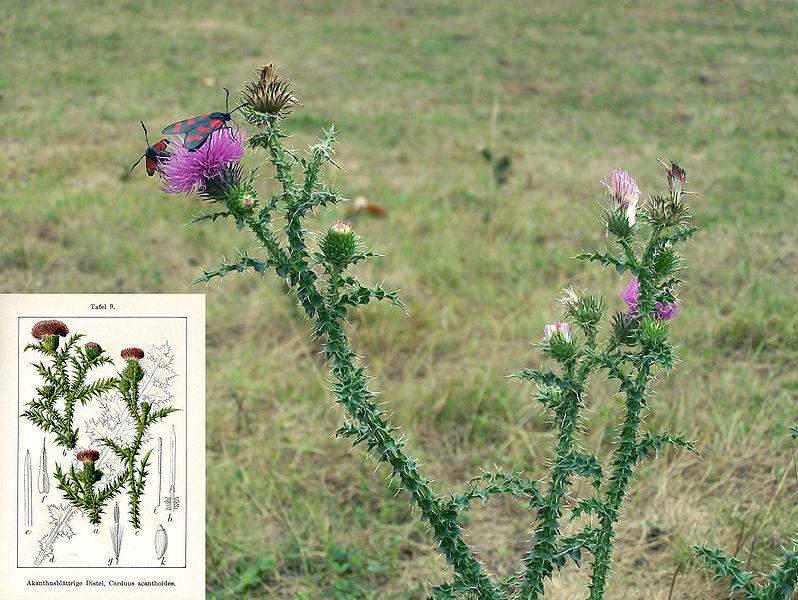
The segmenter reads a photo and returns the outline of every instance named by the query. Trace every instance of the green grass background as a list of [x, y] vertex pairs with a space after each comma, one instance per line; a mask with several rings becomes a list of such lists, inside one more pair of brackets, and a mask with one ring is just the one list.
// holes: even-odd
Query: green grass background
[[[288, 122], [298, 148], [313, 141], [320, 128], [334, 122], [342, 133], [337, 160], [347, 171], [328, 174], [349, 198], [362, 195], [387, 207], [386, 219], [356, 219], [355, 226], [385, 257], [370, 264], [363, 277], [401, 288], [410, 313], [372, 306], [352, 318], [352, 334], [396, 420], [441, 490], [460, 485], [481, 467], [523, 465], [530, 475], [543, 475], [550, 432], [528, 389], [504, 375], [542, 360], [530, 345], [558, 312], [552, 298], [567, 284], [599, 289], [619, 308], [618, 275], [570, 259], [577, 251], [603, 244], [597, 204], [603, 193], [599, 181], [614, 165], [629, 169], [647, 192], [663, 187], [659, 156], [683, 163], [697, 196], [690, 198], [701, 232], [689, 247], [683, 315], [672, 326], [682, 362], [651, 401], [652, 426], [686, 430], [698, 443], [704, 459], [671, 452], [640, 472], [621, 525], [610, 599], [667, 598], [677, 566], [673, 598], [725, 598], [688, 557], [691, 542], [741, 546], [752, 568], [766, 568], [798, 523], [795, 447], [783, 434], [795, 417], [798, 243], [797, 225], [798, 13], [793, 2], [342, 2], [10, 2], [3, 3], [0, 81], [4, 175], [0, 182], [0, 290], [7, 292], [177, 292], [201, 269], [252, 244], [227, 225], [182, 226], [201, 207], [195, 198], [162, 195], [142, 170], [126, 177], [126, 169], [143, 149], [138, 119], [156, 129], [176, 119], [220, 107], [220, 85], [235, 87], [266, 59], [275, 60], [294, 81], [304, 106]], [[427, 582], [440, 582], [444, 568], [403, 496], [395, 497], [373, 465], [330, 436], [341, 416], [326, 390], [326, 370], [298, 312], [274, 278], [246, 277], [208, 286], [207, 585], [212, 598], [422, 599]], [[468, 537], [491, 568], [511, 573], [525, 547], [529, 517], [509, 500], [472, 512]], [[593, 387], [586, 445], [606, 457], [619, 404], [600, 379]], [[513, 174], [498, 190], [478, 150], [490, 142], [495, 105], [495, 150], [513, 157]], [[584, 576], [571, 567], [551, 583], [551, 598], [583, 598]], [[318, 228], [348, 210], [320, 214]]]

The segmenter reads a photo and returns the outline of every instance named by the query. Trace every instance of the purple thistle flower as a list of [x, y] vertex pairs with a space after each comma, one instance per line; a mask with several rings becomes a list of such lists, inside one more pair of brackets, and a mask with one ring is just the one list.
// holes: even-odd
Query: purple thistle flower
[[675, 301], [670, 303], [656, 302], [655, 305], [656, 311], [651, 315], [657, 318], [666, 321], [671, 320], [679, 315], [680, 310], [680, 306], [679, 302]]
[[203, 190], [207, 181], [219, 176], [224, 168], [229, 164], [238, 162], [244, 155], [243, 141], [241, 136], [234, 136], [229, 129], [221, 129], [211, 135], [202, 147], [193, 151], [187, 150], [182, 140], [175, 142], [171, 157], [163, 165], [163, 175], [166, 181], [164, 191], [168, 193], [190, 193]]
[[636, 220], [636, 211], [638, 202], [641, 192], [636, 182], [626, 171], [615, 168], [612, 172], [609, 183], [605, 178], [602, 182], [610, 193], [618, 208], [626, 211], [626, 215], [630, 225], [634, 225]]
[[[627, 317], [636, 317], [638, 312], [640, 297], [640, 287], [639, 280], [634, 276], [621, 293], [621, 297], [628, 307]], [[680, 303], [677, 301], [667, 303], [659, 301], [655, 303], [655, 309], [651, 314], [652, 318], [668, 321], [679, 315], [680, 309]]]
[[544, 328], [544, 341], [550, 341], [553, 336], [556, 335], [562, 336], [565, 341], [571, 341], [571, 332], [569, 324], [564, 322], [557, 322], [555, 323], [546, 325]]
[[621, 297], [628, 306], [627, 316], [632, 317], [636, 315], [638, 310], [638, 305], [640, 297], [640, 289], [639, 280], [635, 277], [633, 277], [621, 293]]

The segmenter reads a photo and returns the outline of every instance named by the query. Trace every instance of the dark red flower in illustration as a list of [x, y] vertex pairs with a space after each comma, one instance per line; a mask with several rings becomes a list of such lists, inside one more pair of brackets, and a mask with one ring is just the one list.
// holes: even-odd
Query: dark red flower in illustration
[[54, 336], [65, 337], [69, 334], [69, 330], [66, 324], [58, 320], [44, 320], [36, 323], [33, 327], [31, 332], [34, 338], [38, 340], [41, 340], [48, 336]]
[[85, 464], [92, 464], [96, 462], [100, 457], [100, 453], [95, 450], [90, 449], [88, 450], [82, 450], [77, 452], [77, 460]]
[[121, 357], [124, 359], [137, 361], [144, 358], [145, 354], [143, 350], [139, 348], [135, 347], [129, 347], [131, 348], [126, 348], [121, 351]]

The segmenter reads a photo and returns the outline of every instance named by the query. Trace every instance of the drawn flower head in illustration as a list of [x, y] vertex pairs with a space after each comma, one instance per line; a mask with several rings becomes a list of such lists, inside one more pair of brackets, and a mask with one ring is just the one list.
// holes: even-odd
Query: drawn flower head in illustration
[[44, 320], [36, 323], [33, 327], [31, 333], [35, 339], [42, 341], [42, 348], [49, 352], [53, 352], [58, 349], [60, 337], [65, 337], [69, 334], [69, 330], [66, 324], [59, 320]]
[[240, 161], [244, 154], [242, 135], [234, 135], [230, 129], [221, 129], [211, 135], [207, 142], [197, 150], [188, 150], [180, 139], [173, 143], [174, 150], [172, 155], [163, 167], [163, 174], [165, 181], [164, 191], [168, 193], [183, 193], [188, 194], [205, 189], [209, 181], [222, 176], [223, 172]]
[[130, 347], [122, 350], [120, 354], [122, 358], [129, 361], [133, 361], [137, 362], [144, 358], [145, 354], [143, 350], [137, 347]]
[[99, 460], [100, 456], [100, 452], [91, 448], [86, 450], [82, 450], [77, 452], [76, 457], [79, 462], [86, 464], [93, 464]]
[[102, 347], [98, 343], [94, 342], [89, 342], [85, 344], [84, 348], [87, 357], [91, 360], [96, 358], [101, 355], [104, 351]]

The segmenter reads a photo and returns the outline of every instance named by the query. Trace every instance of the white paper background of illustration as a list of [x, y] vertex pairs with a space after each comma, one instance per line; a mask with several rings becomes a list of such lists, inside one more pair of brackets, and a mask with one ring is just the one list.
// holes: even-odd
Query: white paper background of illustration
[[[0, 296], [0, 368], [3, 374], [0, 455], [12, 459], [0, 462], [2, 480], [15, 483], [0, 499], [0, 533], [9, 543], [0, 546], [0, 598], [105, 598], [113, 596], [136, 598], [203, 598], [204, 590], [204, 295], [50, 295], [18, 296]], [[115, 363], [92, 371], [88, 380], [115, 375], [126, 365], [119, 355], [120, 349], [134, 345], [145, 350], [141, 400], [181, 409], [149, 428], [139, 458], [152, 448], [141, 508], [141, 528], [137, 533], [130, 521], [127, 488], [107, 502], [101, 523], [93, 526], [83, 512], [70, 506], [52, 473], [56, 463], [66, 472], [73, 463], [77, 472], [76, 450], [90, 447], [102, 451], [97, 466], [107, 475], [122, 466], [112, 452], [89, 440], [101, 435], [124, 438], [131, 435], [131, 420], [117, 391], [75, 408], [75, 422], [81, 434], [75, 451], [55, 445], [53, 433], [45, 433], [20, 415], [42, 381], [30, 363], [43, 359], [41, 353], [21, 351], [32, 339], [30, 328], [41, 319], [60, 319], [68, 325], [70, 332], [86, 334], [80, 342], [97, 341]], [[121, 537], [118, 565], [113, 542], [115, 503], [118, 507]], [[41, 480], [42, 444], [46, 447], [49, 488]], [[175, 491], [170, 490], [172, 466], [171, 445], [175, 442]], [[26, 510], [29, 490], [32, 496], [31, 514]], [[176, 496], [175, 511], [167, 510]], [[29, 464], [32, 480], [26, 483]], [[156, 555], [167, 546], [161, 560]]]

